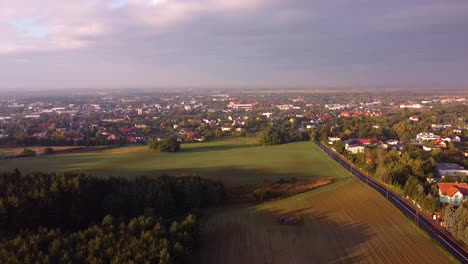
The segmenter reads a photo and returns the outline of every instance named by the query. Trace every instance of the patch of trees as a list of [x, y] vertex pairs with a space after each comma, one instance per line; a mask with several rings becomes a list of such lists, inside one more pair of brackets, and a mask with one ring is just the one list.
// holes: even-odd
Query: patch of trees
[[69, 233], [64, 232], [59, 229], [40, 228], [36, 231], [22, 231], [16, 237], [0, 241], [0, 262], [5, 263], [158, 263], [163, 264], [184, 262], [195, 246], [198, 232], [198, 223], [193, 215], [189, 215], [180, 222], [175, 221], [171, 224], [167, 224], [157, 218], [142, 216], [132, 219], [127, 223], [118, 223], [110, 216], [104, 217], [100, 223], [80, 231]]
[[12, 233], [22, 229], [27, 229], [40, 227], [59, 228], [69, 230], [75, 230], [85, 228], [99, 221], [106, 215], [111, 215], [117, 219], [123, 221], [142, 215], [168, 217], [177, 217], [186, 213], [193, 209], [219, 205], [223, 202], [225, 191], [221, 183], [198, 177], [177, 177], [163, 176], [156, 178], [148, 178], [142, 177], [132, 180], [121, 178], [95, 178], [81, 173], [49, 174], [40, 172], [23, 175], [16, 171], [11, 173], [0, 173], [0, 229], [0, 234]]
[[150, 149], [155, 150], [163, 152], [178, 152], [180, 149], [180, 142], [174, 137], [171, 137], [160, 140], [156, 139], [151, 139], [148, 143], [149, 150]]
[[468, 202], [465, 202], [463, 205], [457, 208], [449, 205], [445, 207], [445, 209], [443, 212], [443, 219], [444, 223], [448, 228], [448, 229], [453, 236], [467, 245], [468, 245]]
[[306, 131], [300, 131], [297, 121], [281, 120], [265, 126], [259, 134], [259, 145], [272, 145], [288, 143], [292, 142], [305, 141], [310, 140], [310, 132]]

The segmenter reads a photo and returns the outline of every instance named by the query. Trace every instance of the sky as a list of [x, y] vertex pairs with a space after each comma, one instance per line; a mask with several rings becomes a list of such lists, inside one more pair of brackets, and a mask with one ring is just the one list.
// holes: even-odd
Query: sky
[[127, 0], [1, 0], [0, 5], [0, 91], [41, 89], [172, 88], [291, 88], [312, 89], [335, 88], [409, 88], [468, 89], [468, 0], [436, 0], [258, 0]]

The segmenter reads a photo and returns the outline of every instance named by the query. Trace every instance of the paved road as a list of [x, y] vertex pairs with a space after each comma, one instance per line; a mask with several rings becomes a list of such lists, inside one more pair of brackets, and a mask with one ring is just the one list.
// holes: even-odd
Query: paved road
[[442, 246], [462, 263], [468, 263], [468, 253], [464, 247], [452, 239], [451, 235], [442, 230], [441, 230], [434, 225], [433, 221], [422, 214], [418, 213], [418, 210], [397, 194], [388, 189], [384, 186], [353, 167], [353, 165], [336, 153], [325, 146], [320, 141], [315, 143], [321, 148], [332, 158], [358, 178], [358, 179], [372, 187], [398, 208], [408, 217], [413, 220], [416, 224], [430, 235], [434, 239], [439, 242]]

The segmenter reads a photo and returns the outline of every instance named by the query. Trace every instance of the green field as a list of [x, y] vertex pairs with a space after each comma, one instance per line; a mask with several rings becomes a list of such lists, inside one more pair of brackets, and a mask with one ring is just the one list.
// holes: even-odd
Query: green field
[[23, 172], [36, 171], [85, 171], [98, 176], [123, 176], [158, 175], [165, 173], [172, 175], [190, 175], [195, 174], [214, 179], [219, 179], [228, 185], [235, 185], [261, 182], [265, 180], [270, 181], [289, 176], [300, 178], [325, 177], [341, 178], [350, 176], [346, 171], [322, 154], [312, 142], [303, 142], [267, 147], [258, 147], [254, 138], [239, 138], [221, 141], [201, 143], [183, 144], [181, 153], [158, 153], [150, 150], [145, 146], [131, 146], [84, 153], [75, 153], [47, 156], [40, 156], [8, 160], [0, 160], [0, 169], [9, 170], [16, 168]]

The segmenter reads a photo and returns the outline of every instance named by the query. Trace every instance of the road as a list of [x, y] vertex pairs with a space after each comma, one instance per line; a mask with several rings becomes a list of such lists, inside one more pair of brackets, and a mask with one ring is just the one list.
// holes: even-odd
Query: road
[[416, 224], [426, 232], [456, 258], [462, 263], [468, 263], [468, 251], [458, 242], [453, 240], [453, 239], [449, 233], [438, 228], [431, 219], [418, 212], [418, 210], [406, 201], [399, 195], [391, 191], [384, 185], [370, 178], [359, 170], [354, 167], [352, 163], [349, 162], [340, 155], [325, 146], [320, 141], [315, 143], [331, 157], [360, 180], [374, 189], [387, 199], [408, 217], [413, 220]]

